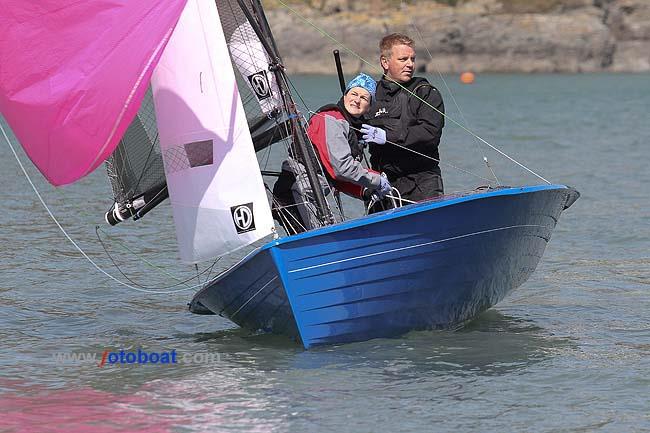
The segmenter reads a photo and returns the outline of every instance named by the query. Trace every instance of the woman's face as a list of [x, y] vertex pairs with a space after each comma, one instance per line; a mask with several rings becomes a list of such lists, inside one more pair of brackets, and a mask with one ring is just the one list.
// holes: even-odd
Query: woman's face
[[371, 101], [371, 95], [367, 90], [361, 87], [353, 87], [344, 95], [344, 105], [349, 114], [355, 117], [359, 117], [368, 112]]

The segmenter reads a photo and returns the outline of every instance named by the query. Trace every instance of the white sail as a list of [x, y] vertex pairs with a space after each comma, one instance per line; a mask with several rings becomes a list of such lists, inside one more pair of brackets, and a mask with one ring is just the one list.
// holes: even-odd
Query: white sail
[[259, 167], [229, 57], [216, 6], [214, 0], [189, 0], [157, 68], [153, 74], [152, 85], [161, 147], [181, 258], [184, 262], [193, 263], [227, 254], [272, 233], [274, 229], [271, 213]]

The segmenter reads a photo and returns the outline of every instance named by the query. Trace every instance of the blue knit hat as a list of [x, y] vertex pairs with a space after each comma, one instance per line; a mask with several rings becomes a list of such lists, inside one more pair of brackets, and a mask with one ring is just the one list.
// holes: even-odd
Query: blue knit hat
[[364, 73], [360, 73], [348, 83], [345, 92], [346, 94], [351, 89], [355, 87], [359, 87], [363, 88], [368, 91], [373, 99], [374, 99], [376, 91], [376, 83], [374, 79], [368, 75]]

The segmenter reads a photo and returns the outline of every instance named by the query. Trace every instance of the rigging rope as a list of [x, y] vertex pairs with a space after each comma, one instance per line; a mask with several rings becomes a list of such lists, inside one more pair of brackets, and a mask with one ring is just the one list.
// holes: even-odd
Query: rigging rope
[[[145, 258], [141, 256], [131, 249], [124, 243], [118, 239], [114, 241], [141, 261], [177, 281], [177, 283], [165, 288], [170, 288], [185, 284], [203, 274], [211, 272], [212, 269], [220, 259], [218, 257], [213, 263], [213, 264], [202, 271], [196, 276], [190, 277], [184, 280], [181, 280], [175, 276], [165, 271], [165, 269], [149, 261]], [[151, 287], [145, 286], [134, 281], [122, 271], [120, 267], [109, 252], [104, 240], [100, 236], [100, 232], [109, 238], [113, 238], [109, 234], [102, 230], [100, 226], [96, 226], [95, 229], [97, 238], [110, 260], [120, 273], [131, 283], [139, 287], [150, 289], [158, 289], [155, 287]], [[195, 268], [197, 267], [195, 263]]]
[[68, 240], [87, 261], [97, 270], [113, 281], [121, 285], [136, 291], [151, 294], [171, 294], [194, 289], [205, 286], [203, 284], [199, 284], [179, 289], [171, 290], [150, 290], [134, 286], [118, 279], [103, 269], [91, 258], [83, 250], [71, 237], [59, 222], [44, 200], [25, 168], [9, 138], [1, 121], [0, 124], [0, 129], [19, 166], [40, 202], [56, 225]]
[[[430, 159], [439, 163], [447, 166], [462, 172], [486, 181], [491, 183], [491, 179], [486, 178], [482, 176], [456, 166], [450, 163], [445, 162], [425, 154], [419, 152], [407, 147], [391, 141], [386, 139], [386, 144], [390, 144], [413, 153], [419, 156]], [[356, 131], [361, 132], [361, 130], [350, 125], [349, 124], [349, 128]], [[313, 115], [320, 115], [324, 116], [326, 114], [322, 113], [314, 112], [310, 110]]]
[[[458, 103], [454, 95], [443, 76], [441, 72], [436, 68], [436, 72], [443, 83], [454, 104], [460, 115], [464, 123], [468, 125], [468, 129], [469, 128], [473, 129], [465, 116]], [[483, 150], [480, 146], [478, 141], [473, 140], [477, 148], [482, 155], [483, 156], [483, 160], [486, 166], [490, 171], [495, 180], [496, 184], [500, 185], [499, 180], [491, 166], [488, 161], [487, 156]], [[434, 59], [419, 29], [413, 20], [411, 23], [423, 44], [429, 57], [433, 63]]]
[[[434, 110], [472, 136], [509, 160], [548, 184], [551, 184], [551, 182], [497, 148], [475, 133], [451, 117], [438, 110], [429, 103], [399, 83], [394, 80], [390, 80], [402, 89], [426, 105]], [[283, 0], [277, 1], [293, 14], [303, 21], [311, 26], [324, 36], [346, 51], [353, 56], [357, 58], [371, 69], [376, 72], [383, 74], [383, 70], [381, 70], [375, 65], [363, 58], [357, 53], [340, 42], [326, 31], [318, 26], [285, 3]]]

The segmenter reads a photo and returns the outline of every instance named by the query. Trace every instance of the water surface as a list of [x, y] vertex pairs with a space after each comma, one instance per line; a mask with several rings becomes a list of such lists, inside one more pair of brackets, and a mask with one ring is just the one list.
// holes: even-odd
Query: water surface
[[[19, 168], [6, 143], [0, 144], [1, 202], [4, 210], [0, 239], [0, 431], [105, 432], [293, 431], [297, 432], [444, 431], [533, 431], [537, 432], [650, 431], [650, 192], [650, 75], [480, 75], [474, 85], [459, 85], [454, 77], [445, 77], [461, 112], [438, 76], [431, 79], [443, 92], [449, 116], [548, 180], [575, 186], [583, 196], [563, 214], [540, 265], [529, 281], [492, 309], [458, 332], [413, 332], [401, 338], [377, 340], [305, 351], [281, 337], [248, 334], [221, 317], [191, 315], [186, 309], [193, 290], [161, 295], [134, 291], [112, 281], [95, 270], [64, 237], [46, 213]], [[131, 280], [152, 288], [174, 285], [173, 278], [192, 278], [197, 271], [179, 264], [168, 203], [138, 222], [107, 228], [102, 215], [111, 205], [110, 189], [102, 168], [73, 186], [57, 189], [50, 187], [30, 164], [27, 169], [57, 219], [94, 261], [124, 282], [97, 239], [94, 226], [102, 225], [102, 236], [113, 259]], [[446, 191], [467, 190], [493, 177], [482, 161], [486, 155], [501, 184], [533, 184], [542, 182], [447, 120], [441, 150]], [[175, 350], [179, 354], [218, 353], [218, 361], [207, 364], [103, 366], [93, 361], [60, 364], [53, 359], [55, 353], [96, 353], [141, 349], [151, 351]], [[293, 77], [308, 111], [332, 101], [338, 88], [335, 77]], [[351, 214], [362, 213], [352, 202]]]

